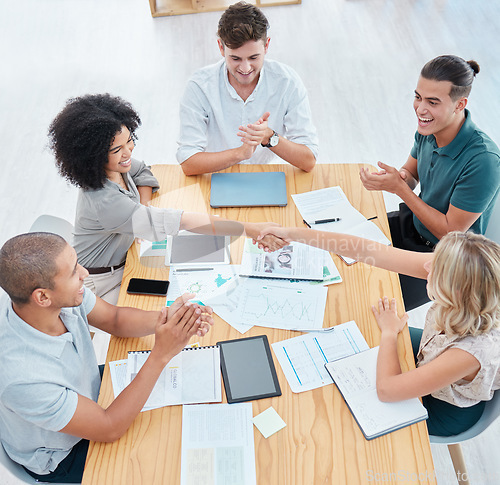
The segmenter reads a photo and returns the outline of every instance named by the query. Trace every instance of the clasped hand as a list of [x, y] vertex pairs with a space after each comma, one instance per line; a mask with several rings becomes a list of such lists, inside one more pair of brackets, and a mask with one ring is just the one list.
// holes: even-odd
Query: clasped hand
[[240, 126], [237, 135], [241, 139], [242, 143], [241, 149], [244, 153], [245, 160], [251, 157], [255, 151], [256, 147], [260, 145], [268, 136], [268, 123], [267, 123], [270, 113], [266, 111], [257, 122], [244, 126]]
[[174, 300], [176, 301], [170, 306], [162, 308], [156, 327], [155, 334], [155, 349], [169, 360], [186, 346], [192, 336], [196, 334], [201, 338], [207, 333], [214, 322], [212, 316], [213, 310], [209, 307], [196, 304], [188, 301], [196, 295], [187, 293]]
[[258, 244], [259, 249], [262, 249], [267, 252], [272, 252], [277, 250], [288, 244], [288, 242], [276, 234], [277, 230], [281, 228], [278, 224], [270, 222], [265, 223], [247, 223], [247, 236], [252, 238], [254, 244]]
[[378, 161], [378, 165], [381, 169], [379, 172], [371, 172], [366, 168], [361, 168], [360, 173], [360, 179], [366, 189], [371, 190], [385, 191], [396, 194], [402, 186], [401, 183], [406, 183], [406, 173], [402, 171], [399, 171], [395, 168]]

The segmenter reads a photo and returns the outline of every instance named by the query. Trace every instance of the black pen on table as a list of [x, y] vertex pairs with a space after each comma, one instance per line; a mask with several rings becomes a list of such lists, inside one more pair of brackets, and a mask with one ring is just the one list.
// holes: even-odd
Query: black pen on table
[[318, 220], [314, 221], [314, 224], [321, 224], [335, 222], [341, 221], [341, 218], [337, 217], [338, 218], [330, 218]]
[[[340, 218], [331, 218], [329, 219], [325, 219], [313, 221], [313, 224], [322, 224], [327, 223], [340, 221], [342, 219]], [[311, 228], [311, 225], [304, 219], [303, 218], [304, 225], [305, 223], [307, 227]]]

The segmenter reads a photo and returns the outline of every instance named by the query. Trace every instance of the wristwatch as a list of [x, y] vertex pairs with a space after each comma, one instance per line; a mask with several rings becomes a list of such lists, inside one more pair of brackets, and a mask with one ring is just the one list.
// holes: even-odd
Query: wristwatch
[[279, 140], [279, 136], [278, 133], [273, 130], [273, 133], [269, 139], [269, 142], [266, 144], [261, 143], [261, 146], [269, 148], [274, 147], [278, 144]]

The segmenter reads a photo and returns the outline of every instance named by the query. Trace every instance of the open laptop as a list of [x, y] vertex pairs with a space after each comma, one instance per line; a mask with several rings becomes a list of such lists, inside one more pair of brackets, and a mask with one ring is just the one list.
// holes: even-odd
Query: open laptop
[[253, 172], [251, 173], [214, 173], [211, 177], [211, 185], [210, 204], [212, 208], [229, 207], [273, 206], [287, 206], [287, 194], [285, 172]]

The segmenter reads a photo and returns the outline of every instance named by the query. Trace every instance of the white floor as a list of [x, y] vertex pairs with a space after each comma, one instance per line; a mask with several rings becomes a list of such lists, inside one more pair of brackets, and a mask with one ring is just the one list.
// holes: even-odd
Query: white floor
[[[73, 220], [77, 191], [66, 184], [56, 172], [52, 156], [47, 148], [47, 126], [69, 97], [92, 92], [111, 92], [131, 102], [140, 113], [143, 122], [135, 155], [149, 163], [175, 163], [176, 138], [178, 131], [178, 102], [189, 75], [197, 68], [219, 60], [215, 34], [220, 12], [151, 19], [147, 0], [26, 0], [20, 1], [0, 0], [0, 44], [2, 48], [2, 64], [0, 74], [0, 124], [3, 176], [0, 181], [0, 244], [16, 234], [26, 231], [38, 215], [47, 213]], [[271, 24], [269, 57], [285, 62], [296, 69], [308, 88], [313, 115], [320, 137], [320, 163], [368, 162], [374, 164], [379, 160], [400, 167], [408, 157], [416, 124], [411, 102], [419, 71], [426, 61], [437, 55], [451, 53], [479, 61], [482, 70], [475, 81], [469, 103], [474, 121], [499, 144], [500, 31], [498, 25], [500, 2], [493, 0], [303, 0], [301, 5], [268, 8], [264, 10]], [[484, 485], [500, 483], [500, 472], [496, 464], [500, 451], [496, 438], [500, 429], [500, 424], [463, 447], [473, 483]], [[446, 448], [432, 446], [439, 484], [454, 484], [453, 470]], [[0, 469], [0, 484], [19, 483]], [[423, 324], [423, 311], [412, 314], [412, 324]], [[397, 207], [397, 198], [386, 196], [388, 210]]]

